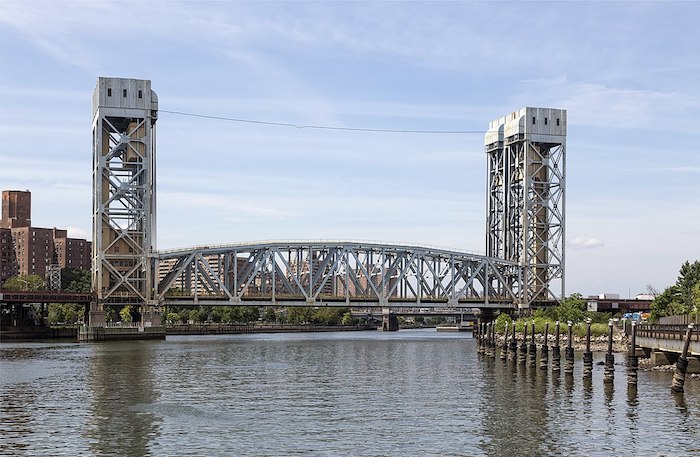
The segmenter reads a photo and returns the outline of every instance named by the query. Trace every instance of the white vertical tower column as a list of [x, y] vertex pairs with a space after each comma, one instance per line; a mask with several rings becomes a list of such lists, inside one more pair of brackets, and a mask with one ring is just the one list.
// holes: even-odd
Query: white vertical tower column
[[108, 303], [132, 304], [140, 307], [144, 324], [160, 317], [154, 314], [154, 272], [153, 261], [156, 248], [155, 161], [155, 125], [157, 118], [157, 96], [151, 89], [151, 81], [143, 80], [100, 77], [93, 95], [93, 215], [92, 276], [93, 288], [97, 295], [97, 303], [91, 307], [90, 325], [104, 325], [104, 305]]
[[531, 304], [544, 304], [559, 300], [564, 295], [565, 213], [565, 184], [566, 110], [528, 107], [493, 121], [485, 137], [486, 151], [488, 155], [487, 204], [487, 232], [486, 249], [489, 256], [517, 262], [521, 268], [520, 306], [527, 307]]

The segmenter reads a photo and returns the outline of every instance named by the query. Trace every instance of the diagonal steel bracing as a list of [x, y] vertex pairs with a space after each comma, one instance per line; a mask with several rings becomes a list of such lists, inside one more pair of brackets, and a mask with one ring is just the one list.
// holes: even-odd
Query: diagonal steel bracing
[[[418, 305], [472, 307], [490, 303], [504, 307], [515, 306], [520, 292], [515, 263], [462, 252], [444, 251], [427, 248], [383, 244], [340, 242], [274, 242], [248, 245], [241, 244], [160, 252], [156, 299], [165, 304], [182, 303], [236, 304], [283, 303], [344, 306], [355, 302], [412, 306]], [[237, 268], [224, 269], [219, 266], [232, 264]]]

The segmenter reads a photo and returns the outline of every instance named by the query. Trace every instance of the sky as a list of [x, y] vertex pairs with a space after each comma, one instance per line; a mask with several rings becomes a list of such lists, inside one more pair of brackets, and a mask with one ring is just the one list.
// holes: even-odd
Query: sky
[[681, 263], [700, 259], [700, 32], [697, 26], [700, 2], [134, 2], [0, 0], [0, 189], [31, 190], [34, 226], [68, 228], [70, 236], [91, 238], [91, 98], [98, 76], [150, 79], [159, 99], [157, 142], [158, 249], [260, 240], [374, 240], [438, 246], [484, 253], [486, 159], [483, 134], [421, 134], [302, 129], [181, 116], [168, 111], [303, 125], [402, 130], [485, 131], [490, 121], [527, 105], [568, 109], [566, 173], [566, 293], [637, 295], [651, 287], [661, 290], [675, 282]]

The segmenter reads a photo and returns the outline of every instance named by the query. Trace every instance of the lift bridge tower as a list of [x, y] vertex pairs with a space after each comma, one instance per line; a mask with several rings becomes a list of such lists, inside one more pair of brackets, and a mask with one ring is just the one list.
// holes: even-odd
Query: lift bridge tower
[[160, 316], [155, 312], [153, 260], [156, 248], [155, 143], [155, 128], [158, 112], [157, 96], [151, 89], [151, 81], [145, 80], [99, 77], [93, 96], [93, 206], [92, 281], [97, 300], [91, 307], [89, 319], [91, 326], [104, 326], [104, 305], [109, 304], [133, 305], [141, 314], [141, 321], [145, 326], [160, 325]]
[[491, 122], [485, 137], [485, 150], [488, 156], [486, 255], [519, 263], [522, 273], [519, 307], [551, 304], [562, 298], [564, 293], [565, 237], [565, 160], [567, 117], [567, 110], [526, 107]]

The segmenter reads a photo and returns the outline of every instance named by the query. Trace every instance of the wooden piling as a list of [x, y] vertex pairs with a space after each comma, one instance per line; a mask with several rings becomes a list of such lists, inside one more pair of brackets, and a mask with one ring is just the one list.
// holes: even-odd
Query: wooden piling
[[671, 389], [675, 393], [684, 393], [684, 388], [685, 376], [687, 371], [688, 361], [687, 357], [694, 324], [690, 323], [687, 328], [683, 350], [676, 364], [676, 369], [673, 377]]
[[508, 349], [509, 324], [507, 321], [505, 324], [505, 333], [500, 355], [500, 359], [505, 361], [507, 359]]
[[526, 364], [528, 346], [527, 345], [527, 341], [528, 331], [527, 324], [525, 321], [524, 326], [524, 331], [523, 342], [521, 346], [518, 360], [522, 365]]
[[638, 375], [637, 373], [638, 369], [638, 359], [636, 355], [636, 334], [637, 330], [636, 321], [632, 320], [631, 325], [631, 338], [630, 347], [627, 360], [627, 380], [628, 388], [636, 389], [637, 385]]
[[555, 331], [555, 344], [552, 349], [552, 373], [560, 373], [561, 368], [560, 361], [561, 357], [560, 352], [560, 322], [556, 320]]
[[568, 320], [567, 324], [568, 328], [568, 339], [567, 346], [565, 352], [565, 375], [573, 375], [574, 371], [574, 354], [573, 343], [572, 322]]
[[585, 351], [583, 355], [583, 379], [590, 379], [592, 376], [593, 364], [593, 360], [592, 353], [590, 349], [591, 329], [591, 320], [589, 317], [586, 322], [587, 323], [586, 338], [586, 346]]
[[490, 336], [491, 335], [490, 328], [491, 324], [486, 322], [485, 327], [485, 342], [484, 353], [486, 356], [490, 356], [490, 349], [491, 351]]
[[609, 319], [608, 326], [608, 345], [607, 352], [605, 357], [604, 380], [603, 378], [605, 384], [612, 384], [614, 380], [614, 356], [612, 352], [613, 344], [613, 323], [612, 319]]
[[531, 330], [532, 336], [531, 341], [528, 352], [529, 358], [529, 366], [534, 368], [536, 365], [536, 353], [537, 351], [535, 337], [535, 323], [536, 322], [532, 321], [531, 326]]
[[544, 337], [544, 341], [541, 347], [540, 358], [540, 370], [547, 370], [548, 366], [549, 359], [548, 352], [548, 327], [549, 323], [547, 322], [545, 325]]
[[477, 326], [477, 353], [479, 354], [483, 354], [484, 350], [483, 341], [483, 337], [484, 331], [483, 333], [484, 324], [483, 322], [479, 322]]
[[517, 351], [516, 328], [516, 324], [514, 320], [512, 323], [512, 334], [510, 342], [510, 346], [508, 354], [508, 359], [512, 361], [512, 360], [516, 360], [517, 356]]

